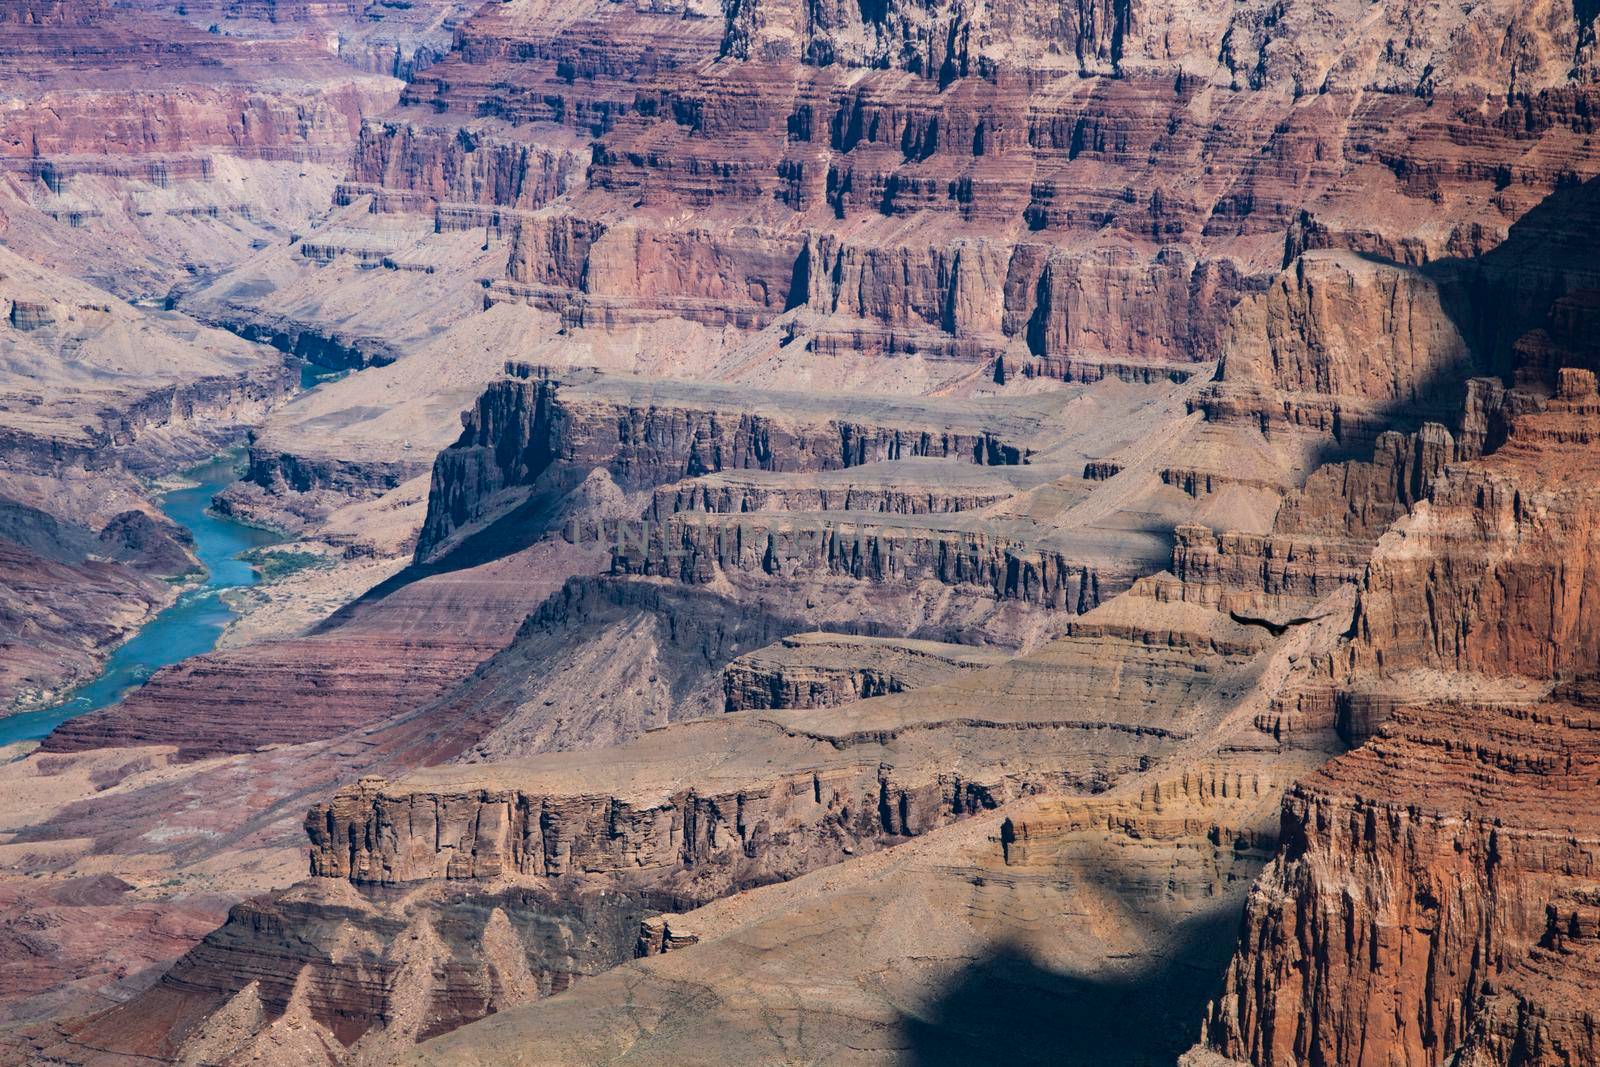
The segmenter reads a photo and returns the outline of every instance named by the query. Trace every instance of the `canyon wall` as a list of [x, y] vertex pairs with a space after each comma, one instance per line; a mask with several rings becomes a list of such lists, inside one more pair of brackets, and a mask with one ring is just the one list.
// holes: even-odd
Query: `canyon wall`
[[1592, 645], [1589, 579], [1591, 473], [1600, 403], [1591, 371], [1565, 369], [1555, 399], [1512, 422], [1505, 445], [1485, 459], [1446, 467], [1416, 511], [1386, 534], [1367, 574], [1352, 639], [1334, 666], [1336, 685], [1389, 692], [1390, 709], [1372, 739], [1295, 787], [1284, 801], [1283, 848], [1251, 898], [1238, 955], [1210, 1021], [1211, 1044], [1228, 1055], [1260, 1064], [1308, 1062], [1439, 1064], [1465, 1054], [1470, 1062], [1560, 1062], [1584, 1046], [1582, 1016], [1570, 1014], [1577, 985], [1518, 985], [1548, 970], [1551, 950], [1569, 943], [1584, 953], [1583, 902], [1592, 891], [1594, 843], [1587, 827], [1593, 743]]
[[[127, 118], [95, 125], [84, 104], [17, 120], [6, 237], [60, 260], [66, 231], [140, 234], [92, 257], [120, 291], [359, 372], [299, 400], [256, 434], [239, 514], [286, 514], [352, 565], [382, 539], [389, 567], [312, 625], [171, 667], [121, 706], [72, 721], [1, 779], [75, 775], [76, 802], [18, 816], [17, 854], [50, 856], [51, 893], [81, 864], [125, 865], [142, 907], [168, 915], [202, 894], [221, 927], [164, 942], [149, 985], [113, 986], [55, 909], [34, 937], [95, 977], [47, 1021], [0, 1036], [25, 1057], [364, 1062], [594, 1059], [635, 1047], [671, 1060], [714, 1049], [774, 1060], [1014, 1047], [1049, 1058], [1099, 1028], [1085, 1061], [1169, 1057], [1207, 1027], [1197, 1056], [1267, 1062], [1476, 1063], [1588, 1048], [1590, 706], [1593, 347], [1594, 9], [1557, 3], [1169, 4], [657, 2], [514, 0], [450, 18], [448, 52], [412, 53], [404, 89], [263, 36], [266, 72], [235, 65], [246, 25], [327, 26], [375, 13], [356, 5], [195, 5], [220, 32], [170, 35], [209, 75], [175, 95], [139, 64], [162, 49], [132, 18], [111, 52]], [[133, 190], [160, 230], [109, 230], [106, 190]], [[24, 8], [73, 50], [95, 9]], [[33, 336], [58, 318], [46, 299], [12, 302], [11, 328]], [[171, 114], [170, 134], [137, 152], [144, 116]], [[362, 36], [348, 58], [374, 70], [388, 45]], [[40, 100], [61, 92], [37, 57], [25, 73]], [[89, 463], [95, 441], [61, 438], [59, 457]], [[246, 180], [273, 210], [250, 222]], [[117, 933], [102, 956], [149, 936]]]

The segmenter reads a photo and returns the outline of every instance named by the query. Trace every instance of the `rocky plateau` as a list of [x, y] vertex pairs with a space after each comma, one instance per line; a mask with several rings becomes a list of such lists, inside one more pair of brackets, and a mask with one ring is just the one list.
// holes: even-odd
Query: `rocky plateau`
[[197, 543], [160, 505], [185, 468], [237, 448], [242, 471], [210, 510], [280, 535], [214, 648], [162, 667], [125, 697], [0, 748], [0, 1063], [73, 1065], [1013, 1063], [1473, 1067], [1600, 1063], [1600, 237], [1600, 9], [1587, 0], [1124, 0], [1063, 5], [1027, 0], [334, 0], [0, 0], [0, 719], [57, 705], [196, 579]]

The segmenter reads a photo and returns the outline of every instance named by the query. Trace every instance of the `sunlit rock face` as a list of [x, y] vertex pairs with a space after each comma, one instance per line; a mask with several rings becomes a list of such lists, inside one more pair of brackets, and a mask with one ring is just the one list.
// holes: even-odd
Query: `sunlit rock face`
[[[1585, 4], [820, 2], [184, 3], [22, 4], [0, 10], [0, 219], [0, 619], [5, 685], [33, 702], [73, 681], [173, 595], [191, 546], [156, 515], [148, 482], [230, 443], [245, 457], [218, 510], [287, 531], [286, 569], [246, 599], [222, 647], [164, 669], [118, 705], [72, 719], [0, 770], [8, 837], [0, 863], [0, 940], [26, 962], [0, 989], [0, 1059], [71, 1063], [935, 1062], [945, 1059], [1356, 1065], [1584, 1062], [1593, 1048], [1595, 527], [1597, 317], [1595, 12]], [[296, 392], [300, 360], [346, 376]]]

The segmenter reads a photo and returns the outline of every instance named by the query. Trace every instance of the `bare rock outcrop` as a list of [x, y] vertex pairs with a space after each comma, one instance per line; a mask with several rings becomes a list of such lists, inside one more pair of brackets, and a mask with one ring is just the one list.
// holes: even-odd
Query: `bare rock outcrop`
[[[175, 304], [291, 351], [379, 369], [262, 430], [238, 504], [321, 522], [333, 500], [374, 502], [420, 472], [460, 400], [475, 397], [460, 439], [437, 456], [414, 564], [305, 636], [190, 660], [117, 709], [75, 720], [33, 759], [75, 773], [120, 746], [161, 746], [159, 774], [36, 818], [12, 842], [71, 862], [148, 855], [282, 885], [285, 809], [309, 806], [310, 880], [245, 903], [158, 982], [116, 1008], [14, 1036], [34, 1055], [367, 1062], [635, 1055], [829, 1059], [923, 1051], [1060, 1053], [1019, 1025], [1070, 1006], [1126, 1044], [1084, 1054], [1170, 1056], [1206, 1016], [1208, 1054], [1276, 1062], [1424, 1063], [1588, 1046], [1569, 996], [1589, 956], [1593, 452], [1592, 229], [1544, 212], [1594, 188], [1594, 4], [1486, 3], [1034, 3], [516, 0], [462, 13], [445, 55], [412, 56], [400, 105], [377, 118], [361, 77], [346, 92], [284, 37], [260, 46], [300, 90], [241, 89], [228, 33], [183, 36], [218, 75], [188, 94], [154, 83], [147, 39], [129, 31], [127, 122], [105, 124], [100, 160], [35, 163], [29, 137], [62, 154], [102, 131], [78, 97], [15, 120], [28, 226], [94, 226], [130, 181], [172, 218], [231, 218], [226, 202], [170, 204], [143, 187], [313, 173], [334, 205], [326, 223], [216, 228], [265, 243], [236, 276], [197, 279]], [[872, 661], [888, 642], [936, 641], [961, 668], [932, 681]], [[853, 642], [847, 670], [771, 648], [819, 624]], [[71, 303], [30, 293], [7, 310], [18, 338], [49, 337]], [[312, 27], [391, 16], [350, 4], [288, 4], [284, 22]], [[103, 9], [49, 3], [20, 9], [78, 42]], [[54, 438], [40, 464], [99, 463], [86, 435]], [[1199, 1010], [1229, 948], [1240, 907], [1248, 920], [1221, 999]], [[237, 135], [239, 154], [218, 164], [166, 157]], [[1109, 989], [1172, 991], [1169, 1018]], [[131, 148], [163, 106], [172, 114], [149, 154]], [[356, 162], [336, 191], [326, 161], [354, 142]], [[256, 24], [270, 15], [246, 2], [220, 20]], [[402, 377], [427, 379], [384, 421]], [[1019, 1008], [993, 991], [1046, 989]], [[351, 58], [386, 55], [362, 34]]]
[[961, 645], [853, 637], [845, 635], [814, 633], [793, 635], [778, 644], [734, 659], [722, 670], [727, 709], [828, 707], [860, 699], [917, 689], [963, 671], [979, 669], [1002, 661], [1005, 654]]
[[762, 395], [723, 386], [637, 383], [576, 373], [569, 382], [542, 375], [537, 368], [512, 367], [513, 375], [490, 385], [466, 418], [463, 436], [436, 460], [428, 517], [418, 547], [418, 560], [428, 560], [468, 525], [480, 525], [520, 503], [535, 489], [569, 490], [596, 468], [605, 468], [624, 490], [648, 489], [702, 474], [743, 469], [794, 472], [827, 471], [877, 461], [929, 456], [977, 464], [1015, 465], [1029, 459], [1028, 439], [1037, 432], [1045, 407], [1035, 402], [956, 404], [927, 400], [901, 402], [777, 393]]
[[1532, 983], [1564, 930], [1583, 945], [1582, 901], [1593, 885], [1589, 799], [1594, 728], [1591, 613], [1584, 611], [1597, 401], [1592, 372], [1568, 369], [1560, 373], [1560, 392], [1542, 411], [1514, 418], [1506, 444], [1486, 459], [1447, 466], [1434, 481], [1428, 498], [1383, 538], [1366, 579], [1343, 670], [1356, 686], [1376, 676], [1400, 697], [1372, 739], [1296, 787], [1284, 802], [1284, 849], [1253, 894], [1238, 954], [1209, 1026], [1214, 1049], [1253, 1062], [1444, 1063], [1470, 1044], [1478, 1063], [1509, 1051], [1508, 1035], [1520, 1032], [1539, 1049], [1535, 1063], [1557, 1055], [1529, 1013], [1566, 1011], [1561, 995], [1518, 1003], [1517, 983]]

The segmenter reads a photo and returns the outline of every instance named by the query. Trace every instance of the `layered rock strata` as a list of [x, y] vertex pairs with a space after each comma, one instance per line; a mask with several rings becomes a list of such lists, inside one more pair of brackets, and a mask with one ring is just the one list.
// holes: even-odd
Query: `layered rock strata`
[[[398, 783], [367, 779], [307, 816], [316, 879], [279, 902], [236, 912], [230, 924], [143, 999], [73, 1030], [71, 1043], [130, 1042], [129, 1019], [150, 1017], [151, 996], [163, 1000], [162, 1017], [177, 1021], [217, 1009], [219, 994], [231, 998], [217, 1020], [262, 994], [236, 978], [241, 951], [253, 956], [273, 1004], [284, 1002], [300, 971], [286, 950], [350, 907], [387, 913], [394, 894], [432, 927], [466, 911], [488, 914], [507, 886], [547, 886], [562, 898], [609, 884], [613, 901], [648, 900], [669, 912], [911, 839], [1032, 793], [1095, 793], [1180, 751], [1183, 741], [1227, 723], [1251, 724], [1226, 710], [1281, 683], [1289, 649], [1207, 607], [1129, 596], [1085, 617], [1081, 630], [1031, 656], [912, 694], [869, 699], [834, 709], [738, 714], [653, 732], [623, 748], [510, 764], [444, 768]], [[329, 985], [301, 978], [289, 1015], [339, 1030], [349, 1058], [385, 1053], [430, 1031], [406, 1021], [393, 992], [367, 1010]], [[546, 953], [521, 933], [514, 942], [492, 933], [493, 919], [463, 952], [489, 966], [487, 981], [471, 979], [491, 1000], [515, 968], [501, 952], [521, 948], [531, 975], [544, 974]], [[1049, 820], [1000, 833], [1005, 861], [1024, 865], [1068, 826], [1091, 825], [1107, 817], [1090, 805], [1054, 830]], [[456, 1024], [484, 1013], [457, 980], [423, 979], [432, 1019], [453, 1004]], [[119, 1047], [200, 1047], [209, 1024], [182, 1022]], [[1242, 797], [1258, 807], [1269, 794], [1258, 780], [1245, 789], [1202, 772], [1190, 782], [1201, 794]], [[292, 939], [268, 934], [256, 916], [294, 914]], [[1234, 842], [1242, 830], [1229, 832], [1221, 853], [1253, 867], [1252, 847]], [[1178, 712], [1151, 694], [1174, 684], [1189, 691]], [[1289, 644], [1299, 648], [1315, 631], [1331, 638], [1343, 625], [1336, 620], [1300, 632]], [[1204, 847], [1206, 815], [1193, 830], [1173, 829]], [[260, 1033], [271, 1032], [278, 1007], [263, 1012]], [[973, 692], [989, 693], [982, 716], [974, 715]], [[1145, 630], [1140, 618], [1164, 620], [1160, 634]], [[539, 995], [537, 980], [517, 996]], [[679, 924], [669, 915], [661, 938]]]
[[394, 79], [355, 73], [305, 38], [240, 41], [141, 5], [117, 10], [93, 0], [18, 6], [1, 23], [7, 91], [0, 108], [0, 209], [9, 246], [36, 260], [83, 278], [126, 298], [164, 298], [174, 285], [225, 268], [304, 225], [323, 209], [359, 131], [362, 115], [386, 107], [399, 88]]
[[234, 444], [295, 388], [293, 367], [280, 357], [167, 309], [162, 299], [174, 284], [234, 263], [322, 210], [365, 112], [385, 107], [399, 89], [396, 81], [354, 73], [303, 39], [245, 42], [213, 34], [148, 7], [72, 2], [9, 5], [0, 15], [0, 228], [7, 248], [0, 260], [0, 344], [7, 356], [0, 379], [0, 501], [49, 513], [61, 536], [41, 553], [8, 540], [4, 547], [5, 665], [0, 708], [47, 703], [92, 677], [106, 652], [177, 595], [161, 578], [180, 578], [196, 565], [182, 544], [168, 545], [164, 562], [132, 551], [126, 544], [174, 537], [140, 479], [167, 474]]
[[69, 720], [42, 742], [44, 751], [61, 752], [134, 745], [176, 745], [186, 759], [329, 736], [437, 698], [512, 638], [526, 615], [560, 584], [569, 563], [558, 553], [537, 553], [383, 589], [354, 604], [305, 636], [208, 653], [159, 670], [145, 686], [115, 706]]
[[1391, 693], [1406, 694], [1368, 742], [1296, 787], [1284, 802], [1284, 849], [1252, 896], [1238, 955], [1210, 1022], [1211, 1045], [1222, 1053], [1255, 1062], [1443, 1063], [1464, 1055], [1468, 1062], [1559, 1062], [1583, 1047], [1582, 1024], [1565, 1000], [1582, 982], [1581, 962], [1564, 988], [1540, 980], [1553, 952], [1570, 942], [1582, 960], [1584, 898], [1593, 891], [1586, 809], [1594, 710], [1586, 650], [1593, 619], [1583, 607], [1596, 418], [1600, 407], [1591, 371], [1562, 370], [1559, 395], [1542, 411], [1515, 419], [1505, 445], [1487, 459], [1445, 467], [1426, 501], [1383, 540], [1365, 585], [1353, 639], [1340, 659], [1353, 688], [1386, 678]]
[[726, 710], [830, 707], [860, 699], [922, 688], [962, 671], [976, 670], [1004, 660], [1003, 654], [969, 646], [812, 633], [785, 638], [781, 643], [732, 660], [723, 670]]
[[[770, 385], [801, 379], [856, 380], [872, 391], [950, 389], [954, 384], [1182, 380], [1230, 348], [1238, 387], [1207, 404], [1212, 413], [1339, 437], [1346, 455], [1364, 455], [1396, 406], [1416, 402], [1402, 429], [1456, 410], [1431, 377], [1506, 370], [1506, 361], [1463, 366], [1472, 330], [1448, 320], [1459, 304], [1438, 289], [1439, 264], [1491, 252], [1544, 196], [1591, 177], [1589, 12], [1498, 3], [1471, 16], [1394, 0], [1376, 17], [1259, 12], [1206, 3], [1188, 12], [879, 9], [812, 15], [771, 3], [619, 10], [603, 3], [519, 4], [475, 12], [441, 61], [414, 73], [398, 107], [364, 126], [336, 223], [299, 253], [281, 248], [192, 300], [196, 310], [286, 337], [323, 336], [395, 359], [427, 345], [414, 309], [485, 299], [505, 313], [537, 308], [543, 343], [631, 369]], [[1264, 358], [1311, 366], [1292, 351], [1299, 331], [1301, 357], [1320, 346], [1357, 345], [1364, 353], [1323, 381], [1277, 382], [1282, 398], [1250, 387], [1249, 366]], [[332, 263], [357, 300], [324, 296]], [[1476, 48], [1488, 25], [1517, 48]], [[1174, 469], [1175, 485], [1206, 477], [1206, 468]]]
[[419, 559], [428, 559], [461, 528], [495, 516], [551, 474], [565, 475], [553, 488], [566, 489], [586, 470], [603, 464], [624, 490], [637, 490], [724, 470], [817, 472], [913, 457], [932, 457], [982, 465], [1015, 465], [1028, 462], [1050, 403], [1033, 400], [944, 403], [934, 400], [880, 401], [774, 392], [766, 396], [728, 387], [682, 383], [636, 383], [603, 376], [572, 374], [565, 381], [546, 376], [540, 368], [515, 366], [512, 376], [490, 385], [467, 418], [463, 435], [435, 464], [431, 511], [418, 548]]
[[[1440, 521], [1433, 504], [1533, 527], [1517, 487], [1455, 480], [1530, 427], [1530, 398], [1583, 358], [1586, 307], [1562, 264], [1506, 264], [1563, 233], [1528, 209], [1592, 177], [1593, 10], [1556, 4], [1435, 7], [1390, 0], [1374, 7], [1203, 5], [1187, 10], [736, 6], [493, 4], [463, 24], [448, 57], [415, 74], [399, 108], [367, 127], [333, 224], [188, 297], [286, 340], [409, 361], [428, 344], [428, 309], [453, 323], [530, 322], [517, 353], [559, 345], [567, 359], [738, 385], [580, 388], [572, 380], [496, 382], [440, 463], [417, 559], [467, 575], [489, 558], [535, 560], [485, 620], [439, 596], [441, 573], [379, 592], [316, 639], [385, 606], [509, 645], [459, 686], [397, 686], [329, 725], [369, 724], [319, 744], [171, 771], [175, 782], [231, 783], [252, 814], [289, 773], [339, 793], [315, 800], [313, 881], [241, 912], [151, 992], [120, 1010], [27, 1039], [30, 1053], [394, 1060], [418, 1038], [466, 1024], [417, 1057], [594, 1059], [636, 1048], [671, 1060], [718, 1048], [768, 1059], [1019, 1049], [1060, 1058], [1064, 1042], [1028, 1045], [1025, 1018], [1089, 1003], [1081, 1023], [1137, 1018], [1087, 1063], [1129, 1051], [1168, 1060], [1202, 1015], [1195, 972], [1226, 953], [1228, 934], [1185, 937], [1187, 920], [1232, 922], [1245, 884], [1286, 830], [1268, 886], [1318, 863], [1376, 878], [1348, 896], [1261, 891], [1247, 927], [1284, 957], [1242, 954], [1212, 1015], [1211, 1045], [1260, 1058], [1348, 1051], [1370, 1018], [1374, 1058], [1429, 1061], [1434, 1049], [1577, 1048], [1583, 1015], [1540, 1000], [1550, 952], [1585, 941], [1584, 896], [1543, 881], [1582, 849], [1471, 822], [1446, 848], [1409, 755], [1444, 748], [1441, 799], [1515, 774], [1584, 757], [1553, 725], [1587, 715], [1581, 685], [1519, 701], [1495, 678], [1447, 705], [1484, 736], [1470, 753], [1431, 715], [1444, 664], [1570, 671], [1586, 649], [1582, 581], [1491, 550], [1467, 565], [1410, 560], [1389, 535], [1348, 644], [1349, 590], [1387, 523]], [[671, 705], [719, 711], [722, 667], [819, 617], [832, 629], [983, 642], [1025, 652], [1013, 662], [919, 689], [822, 708], [751, 710], [671, 726]], [[262, 434], [256, 501], [377, 494], [413, 431], [357, 411], [370, 378], [303, 420], [372, 427], [359, 472], [283, 428]], [[1394, 1021], [1355, 1003], [1357, 981], [1389, 979], [1388, 938], [1412, 938], [1455, 900], [1376, 851], [1383, 839], [1460, 874], [1496, 899], [1442, 917], [1434, 983]], [[213, 707], [201, 718], [208, 744], [280, 742], [321, 729], [285, 695], [260, 735]], [[1478, 974], [1456, 954], [1487, 913], [1480, 957], [1522, 953], [1488, 1007], [1461, 1000]], [[60, 815], [23, 843], [56, 848], [134, 799], [116, 794]], [[516, 1005], [618, 961], [621, 927], [660, 907], [638, 938], [652, 955], [531, 1006]], [[618, 899], [578, 961], [557, 946], [596, 887]], [[866, 525], [878, 540], [848, 559], [786, 541], [799, 518], [832, 538]], [[1088, 995], [1113, 986], [1172, 990], [1177, 1025]], [[576, 515], [670, 530], [637, 551], [562, 525]], [[1343, 762], [1290, 795], [1307, 817], [1279, 823], [1281, 791], [1350, 744], [1356, 799], [1336, 785]], [[1027, 432], [992, 438], [1029, 462], [990, 468], [987, 417], [1021, 407]], [[1398, 934], [1386, 919], [1319, 922], [1400, 885]], [[151, 709], [95, 738], [176, 739]], [[145, 813], [105, 849], [167, 850]], [[1338, 955], [1333, 934], [1360, 924], [1376, 950]], [[985, 991], [1048, 989], [1032, 1014]], [[881, 531], [917, 532], [896, 571]], [[578, 576], [521, 625], [557, 574]], [[171, 803], [181, 786], [148, 784], [140, 795]], [[1406, 621], [1437, 618], [1421, 641], [1400, 634]], [[1010, 938], [1036, 949], [985, 965]], [[821, 980], [834, 1003], [798, 1009]], [[371, 655], [354, 630], [340, 659]], [[1111, 962], [1131, 943], [1148, 969]], [[1570, 548], [1538, 531], [1528, 552]], [[1581, 417], [1547, 432], [1582, 440]], [[1335, 976], [1305, 995], [1299, 975]], [[1369, 801], [1393, 784], [1409, 802]]]

